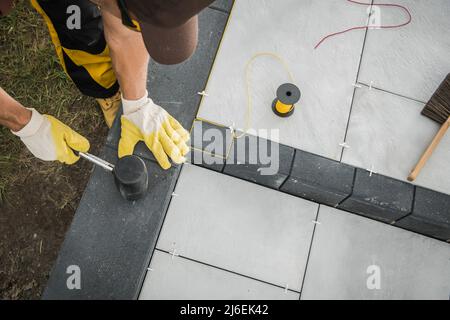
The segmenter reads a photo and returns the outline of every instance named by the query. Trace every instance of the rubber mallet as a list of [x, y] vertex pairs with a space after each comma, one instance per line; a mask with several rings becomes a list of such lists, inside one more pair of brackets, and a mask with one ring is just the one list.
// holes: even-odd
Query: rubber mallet
[[147, 194], [148, 186], [148, 172], [144, 161], [140, 158], [134, 155], [124, 157], [118, 160], [115, 166], [112, 164], [98, 157], [88, 153], [76, 152], [79, 156], [104, 169], [112, 173], [114, 177], [115, 183], [122, 197], [130, 201], [135, 201], [141, 199]]

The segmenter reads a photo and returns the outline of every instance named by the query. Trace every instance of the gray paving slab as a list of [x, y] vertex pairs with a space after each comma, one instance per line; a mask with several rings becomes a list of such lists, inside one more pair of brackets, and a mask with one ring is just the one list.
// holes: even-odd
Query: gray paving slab
[[157, 248], [165, 251], [179, 254], [185, 257], [282, 287], [288, 287], [297, 292], [300, 290], [313, 230], [318, 205], [314, 203], [199, 167], [186, 164], [182, 170], [172, 202], [157, 244]]
[[228, 12], [230, 12], [232, 8], [234, 0], [217, 0], [212, 4], [210, 5], [210, 9], [211, 8], [222, 10]]
[[[139, 293], [141, 284], [158, 236], [180, 168], [164, 171], [154, 162], [145, 160], [149, 175], [149, 186], [148, 195], [143, 199], [136, 202], [130, 202], [123, 199], [116, 188], [112, 174], [100, 168], [95, 168], [65, 239], [43, 295], [43, 299], [135, 299]], [[70, 290], [67, 286], [67, 280], [71, 275], [66, 272], [70, 266], [78, 266], [81, 272], [81, 289]], [[116, 151], [106, 146], [101, 156], [112, 163], [117, 161]]]
[[[196, 114], [201, 98], [198, 93], [204, 90], [216, 52], [224, 30], [228, 17], [226, 13], [220, 11], [207, 8], [199, 15], [199, 45], [194, 55], [187, 61], [174, 66], [168, 66], [160, 65], [152, 61], [149, 67], [149, 71], [147, 87], [150, 96], [156, 103], [164, 108], [186, 128], [190, 128]], [[107, 138], [107, 145], [117, 148], [120, 137], [120, 122], [117, 118], [115, 123]], [[153, 155], [147, 149], [143, 143], [139, 143], [135, 150], [135, 154], [145, 158], [154, 160]]]
[[[373, 171], [405, 182], [409, 174], [440, 128], [438, 124], [421, 115], [424, 104], [378, 90], [369, 90], [365, 88], [360, 88], [356, 92], [346, 141], [350, 148], [345, 149], [342, 161], [348, 164]], [[419, 186], [445, 193], [450, 194], [450, 171], [447, 166], [450, 161], [450, 135], [446, 135], [415, 182]]]
[[232, 151], [226, 162], [224, 173], [274, 189], [279, 189], [286, 180], [289, 175], [295, 151], [292, 147], [285, 146], [269, 140], [252, 135], [245, 135], [240, 138], [241, 133], [234, 141]]
[[215, 171], [222, 172], [225, 166], [225, 162], [231, 150], [233, 142], [233, 136], [231, 130], [228, 128], [197, 120], [195, 120], [191, 130], [191, 151], [189, 161], [192, 163]]
[[[399, 94], [425, 102], [429, 100], [431, 96], [448, 73], [450, 69], [450, 61], [447, 56], [450, 51], [450, 38], [447, 33], [450, 28], [450, 21], [448, 17], [450, 13], [450, 2], [446, 0], [435, 0], [431, 2], [424, 0], [400, 0], [394, 2], [407, 7], [412, 13], [412, 23], [404, 28], [393, 29], [369, 30], [367, 38], [359, 77], [359, 81]], [[407, 14], [398, 8], [379, 7], [380, 25], [393, 25], [402, 23], [407, 21]], [[383, 0], [374, 0], [375, 4], [383, 3]]]
[[416, 190], [415, 195], [413, 210], [412, 214], [397, 222], [396, 225], [406, 229], [439, 239], [450, 242], [450, 195], [440, 193], [430, 190], [418, 187]]
[[299, 300], [299, 293], [289, 291], [248, 278], [179, 257], [172, 258], [170, 254], [158, 251], [156, 251], [147, 274], [140, 296], [141, 300]]
[[358, 299], [369, 300], [374, 299], [399, 300], [412, 299], [437, 299], [448, 300], [450, 293], [450, 245], [445, 243], [394, 227], [327, 207], [321, 206], [318, 219], [320, 223], [316, 228], [302, 293], [301, 298], [306, 300], [311, 299]]
[[338, 207], [345, 210], [374, 219], [389, 223], [392, 223], [408, 215], [412, 212], [413, 205], [414, 189], [413, 185], [384, 176], [372, 173], [361, 169], [357, 169], [353, 189], [351, 196], [344, 200]]
[[250, 83], [253, 110], [250, 116], [251, 128], [258, 131], [279, 130], [279, 143], [334, 159], [339, 161], [342, 149], [340, 145], [344, 140], [351, 103], [364, 40], [364, 32], [356, 32], [350, 33], [334, 41], [328, 41], [316, 50], [314, 48], [321, 38], [328, 34], [352, 25], [365, 25], [367, 21], [367, 12], [364, 6], [350, 6], [339, 0], [309, 1], [288, 0], [272, 1], [248, 0], [235, 2], [225, 34], [206, 89], [209, 96], [202, 100], [198, 117], [227, 126], [232, 126], [241, 131], [247, 130], [247, 102], [245, 69], [248, 62], [257, 54], [263, 52], [271, 52], [281, 57], [289, 67], [303, 95], [292, 118], [281, 118], [275, 115], [271, 108], [278, 86], [291, 81], [282, 63], [271, 57], [266, 56], [257, 58], [251, 68]]
[[281, 189], [281, 190], [294, 195], [323, 204], [335, 207], [352, 193], [355, 168], [339, 162], [328, 159], [309, 153], [297, 149], [295, 156], [290, 175], [288, 179]]

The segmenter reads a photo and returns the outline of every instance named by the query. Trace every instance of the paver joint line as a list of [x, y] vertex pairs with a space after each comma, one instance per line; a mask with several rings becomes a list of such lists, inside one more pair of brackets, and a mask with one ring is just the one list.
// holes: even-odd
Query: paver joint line
[[[239, 276], [272, 286], [280, 289], [285, 290], [285, 287], [269, 282], [259, 279], [243, 274], [226, 269], [219, 266], [213, 265], [200, 261], [181, 255], [177, 256], [181, 259], [187, 260], [195, 263], [199, 264], [219, 270]], [[171, 253], [167, 251], [160, 249], [157, 248], [154, 250], [165, 254], [171, 255]], [[288, 289], [289, 292], [298, 293], [301, 291], [297, 291], [292, 289]]]
[[291, 161], [290, 167], [288, 172], [289, 172], [287, 177], [280, 186], [279, 190], [280, 189], [281, 190], [288, 180], [289, 178], [292, 174], [293, 168], [294, 168], [294, 164], [297, 152], [298, 152], [297, 149], [294, 149], [294, 154]]
[[[413, 214], [413, 213], [415, 210], [416, 202], [417, 186], [414, 186], [413, 195], [413, 201], [411, 211], [411, 213], [398, 221], [402, 221], [400, 220], [404, 219], [408, 217]], [[399, 222], [397, 221], [393, 222], [395, 223]]]
[[[346, 142], [350, 125], [350, 122], [353, 108], [355, 99], [356, 91], [360, 86], [359, 81], [360, 74], [363, 60], [363, 56], [365, 51], [366, 44], [368, 32], [369, 28], [366, 28], [365, 31], [360, 57], [359, 59], [355, 82], [353, 84], [354, 89], [353, 91], [348, 118], [345, 131], [344, 138], [344, 142]], [[340, 162], [342, 162], [345, 150], [347, 149], [343, 148], [341, 152], [340, 158]], [[370, 17], [369, 16], [366, 25], [368, 26], [370, 21]], [[371, 0], [371, 7], [373, 4], [373, 0]]]
[[[308, 251], [308, 255], [307, 257], [306, 264], [302, 278], [302, 285], [300, 289], [300, 295], [299, 300], [301, 300], [302, 292], [303, 294], [303, 289], [305, 282], [306, 277], [308, 269], [312, 248], [314, 241], [315, 233], [317, 224], [315, 222], [314, 224], [311, 239]], [[315, 221], [318, 221], [319, 220], [320, 210], [322, 206], [323, 205], [319, 204], [317, 210], [316, 214]]]
[[361, 82], [359, 82], [359, 86], [356, 88], [365, 88], [369, 89], [371, 87], [372, 90], [380, 91], [390, 95], [396, 96], [413, 101], [423, 104], [426, 104], [426, 102], [415, 98], [410, 97], [394, 92], [384, 89], [378, 87], [373, 85], [373, 80], [371, 85]]

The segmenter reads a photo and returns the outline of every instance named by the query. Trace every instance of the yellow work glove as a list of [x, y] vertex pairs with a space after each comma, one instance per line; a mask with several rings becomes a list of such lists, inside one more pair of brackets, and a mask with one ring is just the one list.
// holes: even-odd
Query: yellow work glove
[[186, 144], [190, 138], [189, 134], [180, 124], [180, 123], [167, 113], [164, 109], [157, 105], [146, 95], [138, 100], [125, 100], [122, 96], [123, 113], [121, 120], [121, 138], [119, 142], [119, 158], [133, 154], [135, 145], [142, 140], [153, 154], [160, 165], [164, 169], [169, 169], [171, 165], [169, 158], [175, 163], [178, 164], [185, 162], [185, 155], [189, 152], [189, 148]]
[[24, 128], [17, 132], [12, 133], [18, 136], [34, 156], [45, 161], [59, 161], [66, 164], [73, 164], [79, 160], [79, 156], [76, 156], [73, 150], [84, 152], [88, 151], [90, 147], [88, 140], [52, 116], [46, 115], [42, 115], [34, 109], [29, 109], [33, 112], [30, 122]]

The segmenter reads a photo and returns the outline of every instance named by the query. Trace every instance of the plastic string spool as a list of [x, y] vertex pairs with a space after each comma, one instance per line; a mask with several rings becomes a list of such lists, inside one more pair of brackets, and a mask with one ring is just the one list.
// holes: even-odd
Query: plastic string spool
[[277, 97], [274, 101], [272, 105], [272, 109], [275, 114], [280, 117], [286, 118], [292, 116], [295, 110], [295, 104], [299, 102], [301, 97], [301, 92], [299, 88], [295, 85], [291, 83], [287, 83], [280, 86], [277, 91]]

